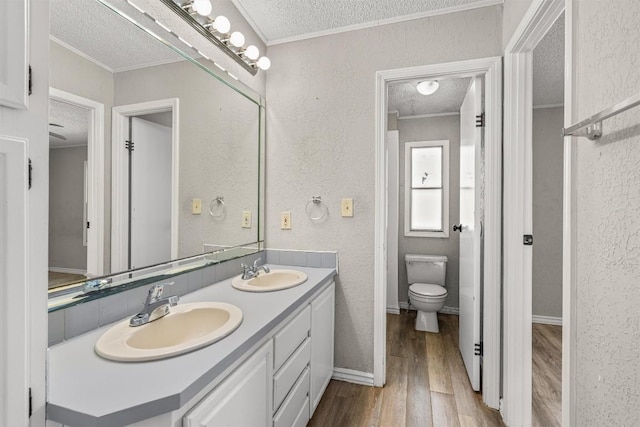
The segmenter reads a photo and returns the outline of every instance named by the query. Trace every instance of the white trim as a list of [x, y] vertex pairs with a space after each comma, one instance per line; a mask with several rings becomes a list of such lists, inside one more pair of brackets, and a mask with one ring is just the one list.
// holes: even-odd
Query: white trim
[[531, 340], [532, 308], [532, 247], [522, 245], [522, 234], [532, 234], [532, 113], [533, 109], [532, 92], [532, 51], [549, 30], [564, 9], [564, 0], [534, 0], [505, 48], [505, 69], [504, 126], [505, 130], [504, 149], [504, 275], [504, 295], [503, 299], [504, 319], [504, 335], [503, 404], [501, 410], [506, 425], [521, 426], [531, 425], [532, 391], [532, 344]]
[[53, 272], [62, 273], [75, 274], [82, 275], [86, 275], [87, 271], [85, 270], [69, 268], [48, 266], [48, 271]]
[[444, 117], [447, 116], [459, 116], [461, 112], [457, 111], [459, 112], [445, 112], [441, 113], [423, 114], [419, 115], [399, 116], [398, 114], [398, 119], [401, 120], [419, 119], [424, 118]]
[[374, 375], [370, 373], [363, 372], [344, 368], [334, 368], [332, 379], [361, 385], [372, 386], [374, 385]]
[[[230, 0], [250, 26], [262, 42], [268, 47], [268, 41], [266, 37], [247, 11], [239, 0]], [[262, 51], [261, 54], [265, 54]]]
[[167, 59], [155, 61], [150, 62], [142, 64], [128, 66], [114, 69], [113, 73], [117, 73], [129, 71], [141, 69], [169, 64], [186, 61], [185, 59], [181, 58], [174, 58], [172, 59]]
[[66, 49], [88, 61], [109, 72], [114, 74], [114, 69], [106, 65], [94, 58], [72, 46], [50, 34], [49, 39], [60, 46]]
[[91, 226], [87, 231], [87, 271], [90, 275], [97, 276], [105, 274], [104, 263], [104, 251], [106, 239], [105, 212], [104, 202], [105, 196], [105, 158], [104, 125], [105, 117], [104, 104], [70, 93], [54, 88], [49, 88], [49, 98], [62, 102], [89, 109], [88, 135], [87, 146], [87, 160], [89, 173], [88, 178], [88, 194], [87, 217]]
[[88, 145], [89, 144], [81, 143], [76, 143], [78, 144], [59, 145], [49, 147], [50, 150], [62, 149], [66, 148], [70, 148], [87, 147]]
[[392, 307], [387, 307], [386, 312], [389, 314], [400, 314], [400, 308]]
[[267, 41], [267, 46], [271, 46], [286, 43], [304, 40], [319, 37], [337, 34], [391, 24], [400, 23], [412, 20], [420, 19], [471, 10], [491, 6], [502, 5], [504, 0], [481, 0], [475, 2], [451, 7], [428, 11], [407, 15], [356, 24], [309, 33], [297, 35]]
[[532, 323], [543, 324], [553, 325], [557, 325], [562, 326], [563, 321], [561, 317], [544, 316], [538, 315], [532, 315]]
[[[445, 306], [444, 308], [439, 311], [438, 312], [438, 313], [454, 315], [459, 316], [459, 307]], [[408, 302], [400, 302], [399, 305], [401, 310], [417, 311], [417, 309], [412, 305]]]
[[559, 103], [557, 104], [550, 104], [538, 105], [534, 105], [533, 108], [534, 110], [539, 109], [553, 108], [557, 108], [564, 107], [564, 103]]
[[179, 188], [179, 98], [166, 99], [113, 107], [112, 114], [112, 224], [111, 265], [112, 272], [127, 270], [128, 248], [127, 236], [128, 232], [128, 213], [127, 186], [128, 181], [127, 156], [126, 151], [123, 147], [123, 141], [128, 140], [128, 117], [163, 112], [172, 111], [172, 153], [171, 238], [171, 259], [178, 258], [179, 206], [178, 194]]
[[375, 216], [374, 290], [374, 382], [376, 386], [384, 384], [386, 321], [386, 279], [385, 264], [386, 240], [385, 217], [386, 197], [385, 186], [386, 178], [384, 144], [387, 122], [387, 102], [386, 87], [389, 82], [414, 78], [435, 78], [478, 75], [485, 74], [486, 93], [485, 112], [486, 121], [485, 136], [486, 179], [485, 210], [484, 308], [483, 315], [484, 346], [483, 369], [483, 400], [490, 407], [497, 408], [499, 404], [501, 359], [500, 346], [501, 251], [501, 170], [502, 88], [501, 57], [488, 58], [392, 70], [378, 71], [376, 75], [376, 107]]

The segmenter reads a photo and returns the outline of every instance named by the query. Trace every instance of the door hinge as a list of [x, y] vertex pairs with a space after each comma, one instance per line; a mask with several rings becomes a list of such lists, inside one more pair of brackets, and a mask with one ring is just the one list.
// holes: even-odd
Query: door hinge
[[533, 235], [530, 235], [528, 234], [523, 236], [523, 244], [526, 245], [533, 245]]
[[30, 158], [29, 157], [28, 164], [28, 189], [31, 189], [32, 185], [32, 170], [33, 172], [32, 162]]
[[29, 64], [28, 75], [28, 95], [32, 95], [32, 68]]
[[476, 127], [484, 127], [485, 125], [485, 113], [481, 113], [480, 115], [476, 115]]
[[90, 223], [91, 222], [87, 221], [86, 226], [87, 229], [91, 228], [90, 227]]
[[474, 355], [477, 356], [482, 356], [483, 354], [483, 347], [482, 343], [478, 343], [474, 344]]
[[29, 412], [28, 416], [31, 417], [33, 413], [32, 393], [32, 390], [33, 389], [29, 388], [28, 396]]
[[131, 152], [134, 151], [134, 142], [132, 141], [125, 141], [125, 149]]

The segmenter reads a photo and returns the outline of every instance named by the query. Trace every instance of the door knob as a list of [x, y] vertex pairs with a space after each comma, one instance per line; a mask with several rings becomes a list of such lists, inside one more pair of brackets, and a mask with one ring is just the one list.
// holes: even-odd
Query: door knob
[[454, 224], [453, 227], [453, 231], [457, 231], [461, 232], [462, 230], [462, 226], [463, 228], [462, 224]]

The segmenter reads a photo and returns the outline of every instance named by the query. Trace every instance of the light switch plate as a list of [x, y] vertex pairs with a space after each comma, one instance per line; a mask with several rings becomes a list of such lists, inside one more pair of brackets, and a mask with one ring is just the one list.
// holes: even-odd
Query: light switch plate
[[201, 214], [202, 204], [201, 199], [193, 199], [192, 202], [192, 214]]
[[342, 217], [353, 217], [353, 199], [351, 198], [344, 198], [343, 200], [342, 198], [341, 209], [341, 213]]
[[291, 212], [281, 212], [281, 229], [284, 230], [290, 230], [291, 228]]
[[242, 216], [242, 228], [251, 228], [251, 215], [252, 217], [251, 211], [243, 211]]

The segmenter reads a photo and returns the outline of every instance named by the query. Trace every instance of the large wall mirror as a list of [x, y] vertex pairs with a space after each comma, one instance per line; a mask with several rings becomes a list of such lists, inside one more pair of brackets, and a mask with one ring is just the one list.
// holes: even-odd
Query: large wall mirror
[[124, 2], [113, 1], [106, 5], [97, 0], [51, 0], [50, 74], [50, 193], [49, 280], [50, 298], [63, 293], [86, 291], [87, 284], [106, 283], [115, 278], [141, 276], [180, 264], [202, 266], [202, 260], [216, 261], [226, 257], [204, 256], [230, 248], [256, 248], [263, 239], [262, 225], [264, 156], [264, 100], [250, 89], [215, 71], [212, 64], [170, 38], [168, 32], [160, 36], [148, 16], [136, 12]]

